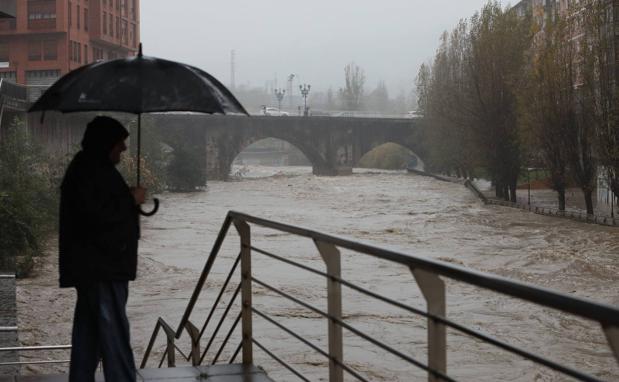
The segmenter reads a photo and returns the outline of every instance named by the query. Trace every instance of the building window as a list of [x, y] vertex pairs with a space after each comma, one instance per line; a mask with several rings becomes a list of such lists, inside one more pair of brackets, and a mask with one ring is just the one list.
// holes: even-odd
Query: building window
[[0, 79], [9, 80], [15, 83], [16, 81], [16, 72], [14, 71], [8, 71], [4, 72], [0, 72]]
[[119, 38], [120, 30], [120, 19], [117, 15], [116, 17], [116, 38]]
[[44, 60], [56, 60], [57, 58], [57, 41], [55, 40], [44, 40], [43, 43], [43, 52]]
[[56, 26], [56, 4], [54, 0], [29, 0], [27, 6], [28, 4], [27, 14], [28, 12], [28, 28], [33, 29], [54, 29]]
[[136, 26], [137, 25], [133, 24], [131, 25], [132, 29], [131, 39], [132, 47], [137, 47], [136, 40], [137, 39], [136, 34]]
[[128, 45], [128, 25], [126, 20], [123, 20], [122, 25], [121, 37], [122, 39], [122, 44], [127, 45]]
[[81, 27], [80, 18], [81, 20], [80, 7], [78, 4], [76, 7], [77, 8], [76, 12], [77, 22], [77, 29], [79, 30]]
[[88, 9], [85, 8], [84, 11], [84, 30], [87, 31], [89, 30], [89, 13]]
[[136, 0], [131, 0], [131, 17], [133, 21], [136, 21]]
[[28, 43], [28, 60], [31, 61], [41, 61], [42, 59], [41, 42], [40, 40], [30, 40]]
[[109, 23], [109, 35], [113, 37], [114, 35], [113, 23], [113, 19], [112, 14], [109, 14], [109, 19], [108, 17]]
[[81, 53], [81, 43], [77, 43], [76, 45], [77, 55], [77, 62], [80, 63], [82, 62]]
[[9, 43], [5, 41], [1, 41], [0, 44], [0, 62], [9, 62]]
[[68, 4], [68, 24], [70, 28], [72, 25], [72, 4], [70, 1]]
[[84, 46], [84, 63], [87, 64], [88, 62], [88, 46], [86, 43]]
[[107, 13], [104, 12], [103, 15], [103, 34], [107, 34]]

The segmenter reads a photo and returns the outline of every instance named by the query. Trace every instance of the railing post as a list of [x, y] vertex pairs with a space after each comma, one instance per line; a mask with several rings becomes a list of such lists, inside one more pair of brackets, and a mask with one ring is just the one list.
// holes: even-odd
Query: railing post
[[241, 243], [241, 285], [242, 307], [242, 360], [243, 364], [253, 364], [253, 358], [252, 325], [252, 299], [251, 276], [251, 243], [250, 226], [244, 221], [235, 220], [234, 223], [240, 237]]
[[[326, 265], [327, 274], [331, 277], [327, 279], [328, 305], [328, 312], [329, 316], [342, 320], [341, 284], [337, 280], [341, 278], [341, 269], [340, 252], [334, 245], [314, 240], [314, 241]], [[333, 320], [329, 320], [328, 329], [329, 353], [330, 357], [329, 364], [329, 382], [343, 382], [343, 368], [339, 365], [343, 364], [343, 342], [342, 327]]]
[[166, 345], [167, 361], [168, 367], [175, 367], [175, 351], [174, 340], [174, 336], [170, 336], [168, 333], [167, 338], [167, 347]]
[[[443, 281], [435, 274], [420, 269], [410, 268], [427, 303], [427, 312], [433, 315], [445, 318], [446, 314], [445, 286]], [[447, 368], [446, 335], [446, 328], [444, 324], [437, 322], [433, 319], [428, 319], [428, 366], [432, 369], [446, 374]], [[433, 374], [429, 372], [428, 379], [429, 382], [437, 382], [441, 380]]]
[[619, 328], [614, 326], [608, 326], [603, 328], [609, 345], [612, 350], [616, 360], [619, 364]]
[[200, 366], [200, 359], [201, 355], [200, 348], [200, 330], [188, 320], [185, 327], [190, 337], [191, 341], [191, 354], [192, 366]]

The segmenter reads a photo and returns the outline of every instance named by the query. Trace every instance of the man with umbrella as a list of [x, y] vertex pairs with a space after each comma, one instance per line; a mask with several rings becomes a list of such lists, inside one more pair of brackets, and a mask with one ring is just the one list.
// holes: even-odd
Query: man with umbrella
[[73, 326], [70, 377], [70, 381], [94, 381], [94, 373], [101, 357], [106, 381], [122, 382], [136, 380], [136, 372], [129, 334], [129, 324], [126, 314], [126, 305], [128, 294], [128, 281], [134, 280], [136, 276], [139, 229], [138, 207], [145, 200], [145, 189], [138, 187], [130, 189], [115, 167], [120, 161], [122, 152], [126, 150], [125, 141], [129, 134], [117, 120], [107, 117], [96, 117], [88, 124], [81, 144], [83, 149], [75, 155], [67, 170], [61, 186], [59, 245], [60, 287], [76, 287], [77, 299]]

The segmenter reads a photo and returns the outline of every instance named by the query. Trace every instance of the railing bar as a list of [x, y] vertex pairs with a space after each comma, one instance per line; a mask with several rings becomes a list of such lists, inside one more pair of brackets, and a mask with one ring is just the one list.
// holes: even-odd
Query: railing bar
[[51, 345], [47, 346], [34, 346], [12, 347], [8, 347], [0, 348], [0, 352], [19, 351], [31, 351], [54, 350], [62, 350], [71, 349], [71, 345]]
[[223, 350], [227, 344], [231, 336], [239, 322], [241, 318], [243, 312], [239, 312], [239, 314], [236, 319], [234, 323], [230, 329], [220, 348], [211, 364], [214, 365], [217, 361]]
[[[328, 359], [333, 359], [325, 351], [319, 348], [293, 331], [289, 329], [283, 325], [277, 322], [258, 310], [254, 307], [251, 307], [252, 311], [271, 323], [276, 326], [283, 330], [314, 350], [324, 356]], [[349, 373], [358, 379], [365, 382], [369, 382], [355, 371], [348, 366], [344, 364], [336, 359], [332, 360], [336, 363]]]
[[[408, 311], [415, 314], [430, 318], [446, 325], [454, 329], [515, 354], [552, 369], [579, 379], [587, 381], [598, 381], [595, 377], [560, 364], [502, 341], [439, 316], [436, 316], [370, 291], [340, 278], [331, 276], [325, 273], [320, 271], [257, 248], [252, 247], [252, 250], [275, 259], [325, 277], [333, 279], [350, 288], [366, 295], [385, 302]], [[274, 292], [279, 293], [279, 291], [271, 288]]]
[[232, 364], [235, 360], [239, 353], [242, 347], [242, 341], [241, 341], [238, 346], [233, 355], [229, 361], [229, 364]]
[[427, 366], [413, 358], [408, 356], [393, 348], [363, 333], [357, 329], [349, 325], [341, 320], [331, 316], [327, 313], [286, 293], [275, 288], [257, 279], [252, 277], [253, 281], [285, 298], [286, 298], [335, 322], [360, 337], [414, 365], [425, 371], [429, 372], [442, 379], [448, 381], [456, 382], [448, 376]]
[[219, 294], [216, 299], [203, 326], [201, 330], [198, 338], [201, 339], [206, 328], [215, 311], [217, 306], [227, 287], [237, 266], [240, 261], [240, 253], [239, 253], [231, 270], [227, 277], [221, 289]]
[[158, 319], [157, 323], [149, 341], [149, 343], [145, 352], [142, 362], [140, 366], [141, 369], [145, 368], [156, 339], [161, 326], [159, 319]]
[[162, 357], [159, 363], [158, 368], [161, 368], [165, 359], [165, 358], [168, 353], [168, 349], [166, 346], [166, 349], [162, 355]]
[[252, 251], [254, 251], [267, 256], [288, 264], [297, 267], [315, 274], [323, 276], [327, 278], [331, 277], [326, 273], [321, 271], [299, 263], [292, 260], [287, 259], [264, 250], [251, 246]]
[[231, 217], [228, 213], [221, 228], [202, 272], [182, 318], [176, 332], [176, 339], [180, 338], [184, 328], [191, 314], [212, 267], [222, 245], [232, 221]]
[[219, 321], [217, 326], [210, 339], [200, 359], [200, 364], [202, 363], [207, 353], [223, 323], [230, 309], [241, 289], [241, 284], [239, 283], [236, 290]]
[[52, 360], [48, 361], [31, 361], [9, 362], [4, 362], [0, 363], [0, 367], [5, 366], [12, 366], [25, 365], [46, 364], [70, 363], [70, 360]]
[[305, 377], [299, 372], [287, 363], [271, 352], [267, 349], [254, 338], [252, 338], [252, 342], [258, 346], [260, 348], [268, 355], [275, 360], [294, 374], [302, 380], [306, 382], [310, 382], [310, 380]]
[[182, 350], [178, 347], [176, 343], [174, 343], [174, 346], [176, 349], [185, 360], [185, 361], [189, 361], [190, 357], [191, 356], [186, 356]]
[[501, 277], [430, 259], [420, 258], [358, 242], [353, 242], [349, 240], [307, 229], [271, 221], [234, 211], [230, 211], [227, 216], [235, 220], [246, 221], [265, 227], [333, 244], [333, 245], [398, 263], [411, 267], [415, 267], [473, 285], [556, 309], [596, 321], [606, 326], [619, 326], [619, 309], [607, 304], [598, 303], [535, 286]]

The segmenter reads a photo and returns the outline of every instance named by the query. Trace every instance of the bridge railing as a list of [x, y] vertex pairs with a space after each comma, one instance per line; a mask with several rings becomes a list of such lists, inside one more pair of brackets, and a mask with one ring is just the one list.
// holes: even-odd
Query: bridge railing
[[[454, 381], [447, 371], [447, 327], [451, 329], [578, 380], [587, 381], [600, 381], [597, 377], [534, 353], [528, 349], [510, 344], [487, 334], [448, 319], [446, 313], [446, 292], [443, 278], [447, 278], [523, 300], [599, 323], [617, 362], [619, 363], [619, 308], [575, 297], [523, 283], [438, 261], [422, 258], [341, 238], [323, 233], [231, 211], [226, 218], [176, 332], [160, 317], [158, 321], [143, 358], [141, 368], [146, 366], [160, 330], [164, 330], [166, 337], [166, 347], [158, 367], [167, 359], [169, 367], [175, 366], [175, 355], [177, 351], [194, 365], [201, 365], [240, 293], [241, 297], [240, 310], [211, 362], [218, 363], [223, 350], [240, 322], [241, 326], [241, 339], [228, 362], [232, 363], [241, 351], [243, 364], [253, 364], [255, 345], [301, 380], [308, 381], [307, 377], [270, 350], [254, 336], [252, 318], [258, 316], [325, 357], [329, 363], [329, 382], [343, 382], [345, 372], [358, 380], [367, 381], [366, 377], [344, 361], [343, 329], [426, 372], [430, 381]], [[374, 299], [427, 319], [428, 352], [426, 361], [422, 361], [383, 342], [381, 338], [373, 337], [348, 323], [342, 314], [342, 286]], [[341, 275], [341, 248], [408, 267], [420, 288], [427, 305], [426, 310], [413, 307], [345, 280]], [[327, 311], [320, 309], [256, 277], [252, 272], [252, 261], [255, 255], [264, 256], [326, 278], [327, 288]], [[326, 319], [328, 323], [328, 350], [324, 350], [311, 341], [275, 319], [252, 304], [252, 289], [254, 285], [301, 306]], [[197, 328], [190, 319], [229, 229], [233, 224], [240, 239], [240, 251], [201, 329]], [[325, 264], [326, 271], [315, 269], [284, 256], [259, 248], [252, 244], [251, 226], [266, 228], [312, 240]], [[240, 279], [205, 349], [200, 351], [200, 342], [211, 319], [239, 264]], [[191, 340], [191, 350], [184, 353], [175, 342], [187, 330]]]

